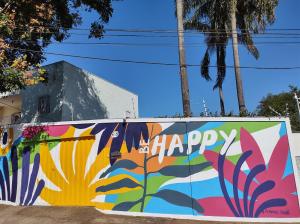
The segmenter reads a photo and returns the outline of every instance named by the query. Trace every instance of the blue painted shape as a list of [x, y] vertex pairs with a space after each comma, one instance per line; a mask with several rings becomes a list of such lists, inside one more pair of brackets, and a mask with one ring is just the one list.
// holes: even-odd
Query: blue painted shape
[[107, 195], [105, 198], [105, 202], [111, 203], [115, 203], [118, 197], [118, 195], [116, 194], [112, 195]]
[[144, 212], [149, 213], [171, 214], [186, 215], [193, 215], [193, 212], [191, 208], [180, 206], [174, 205], [163, 200], [159, 198], [153, 197], [151, 197], [151, 198], [148, 202], [144, 210]]
[[109, 176], [110, 177], [116, 176], [122, 174], [126, 174], [134, 178], [140, 182], [143, 182], [144, 178], [144, 175], [142, 174], [137, 174], [129, 171], [125, 169], [120, 168], [120, 169], [115, 170], [112, 172], [111, 173]]
[[289, 175], [290, 174], [294, 173], [292, 163], [291, 154], [289, 149], [288, 154], [287, 160], [283, 176], [283, 178]]
[[[226, 122], [209, 122], [199, 128], [195, 130], [197, 130], [201, 132], [203, 132], [207, 130], [211, 130], [219, 127], [223, 125]], [[185, 134], [183, 139], [183, 143], [186, 144], [188, 143], [188, 134], [189, 133]], [[187, 125], [189, 125], [188, 122]]]
[[13, 143], [14, 146], [16, 146], [21, 143], [24, 139], [24, 137], [18, 137]]
[[212, 130], [213, 129], [218, 128], [223, 125], [224, 125], [225, 122], [209, 122], [207, 123], [198, 129], [197, 130], [201, 132], [208, 130]]
[[220, 146], [224, 144], [226, 142], [223, 140], [221, 141], [217, 141], [214, 145], [208, 146], [204, 149], [206, 150], [213, 150], [218, 146]]
[[165, 186], [159, 189], [160, 190], [167, 190], [165, 189], [177, 191], [185, 194], [190, 196], [191, 194], [190, 188], [190, 184], [189, 182], [187, 183], [178, 183]]
[[287, 131], [285, 122], [281, 122], [281, 126], [279, 132], [280, 137], [281, 137], [287, 134]]

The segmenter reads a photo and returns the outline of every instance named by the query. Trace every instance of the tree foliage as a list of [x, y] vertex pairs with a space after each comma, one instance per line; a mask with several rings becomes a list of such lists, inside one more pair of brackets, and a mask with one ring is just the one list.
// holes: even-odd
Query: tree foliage
[[69, 30], [81, 24], [82, 20], [82, 16], [80, 12], [84, 9], [87, 11], [95, 11], [99, 16], [97, 20], [91, 23], [89, 38], [102, 38], [104, 31], [104, 25], [108, 23], [113, 11], [111, 0], [37, 0], [33, 1], [27, 0], [0, 0], [0, 92], [12, 91], [23, 87], [29, 84], [33, 84], [39, 81], [45, 81], [45, 71], [41, 69], [39, 64], [45, 59], [44, 54], [44, 49], [53, 41], [57, 41], [61, 42], [70, 36]]
[[290, 91], [288, 92], [284, 92], [277, 94], [269, 94], [261, 100], [261, 101], [257, 108], [257, 115], [260, 116], [265, 116], [269, 117], [274, 116], [278, 116], [280, 113], [282, 116], [286, 116], [288, 114], [291, 121], [292, 130], [295, 131], [300, 131], [300, 123], [298, 111], [296, 101], [294, 98], [294, 93], [297, 93], [298, 97], [300, 96], [300, 89], [296, 87], [292, 86], [290, 86]]

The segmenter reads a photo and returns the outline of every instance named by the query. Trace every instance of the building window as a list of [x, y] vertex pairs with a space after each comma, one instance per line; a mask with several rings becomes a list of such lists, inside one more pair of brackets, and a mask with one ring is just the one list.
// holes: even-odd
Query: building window
[[21, 112], [18, 112], [11, 115], [11, 124], [18, 124], [21, 120]]
[[50, 96], [48, 95], [43, 96], [39, 97], [38, 104], [38, 112], [41, 114], [50, 113]]

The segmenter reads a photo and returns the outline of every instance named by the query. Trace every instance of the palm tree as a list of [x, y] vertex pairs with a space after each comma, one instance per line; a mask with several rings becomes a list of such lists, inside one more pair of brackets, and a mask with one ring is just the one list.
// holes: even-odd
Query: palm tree
[[201, 67], [201, 74], [206, 80], [210, 80], [209, 69], [210, 59], [211, 53], [216, 53], [217, 63], [217, 77], [214, 89], [218, 88], [219, 90], [221, 109], [221, 115], [225, 114], [223, 90], [222, 87], [226, 74], [226, 65], [225, 61], [226, 57], [226, 47], [231, 37], [232, 41], [232, 45], [234, 54], [235, 74], [240, 115], [246, 113], [246, 108], [243, 93], [242, 82], [240, 70], [240, 65], [238, 53], [238, 43], [242, 44], [246, 46], [248, 51], [257, 59], [259, 58], [259, 51], [255, 46], [253, 40], [253, 34], [264, 32], [267, 25], [273, 23], [275, 19], [274, 10], [278, 4], [278, 0], [262, 0], [258, 1], [252, 0], [248, 1], [240, 0], [186, 0], [184, 7], [185, 29], [196, 30], [204, 33], [207, 46], [206, 52], [202, 60]]

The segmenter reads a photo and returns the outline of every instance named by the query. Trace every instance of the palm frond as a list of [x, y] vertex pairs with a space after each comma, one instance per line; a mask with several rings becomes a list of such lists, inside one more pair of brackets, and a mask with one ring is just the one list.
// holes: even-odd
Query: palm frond
[[226, 60], [225, 62], [226, 56], [226, 46], [218, 46], [217, 49], [217, 76], [215, 84], [213, 88], [215, 90], [217, 88], [222, 88], [223, 83], [226, 75]]
[[201, 73], [202, 77], [206, 79], [208, 81], [212, 80], [211, 79], [209, 72], [210, 59], [209, 50], [210, 49], [207, 49], [201, 63]]
[[259, 52], [254, 43], [251, 35], [247, 30], [247, 32], [243, 31], [242, 32], [241, 34], [238, 34], [238, 42], [244, 45], [251, 54], [252, 55], [256, 58], [254, 59], [258, 59], [260, 55]]

